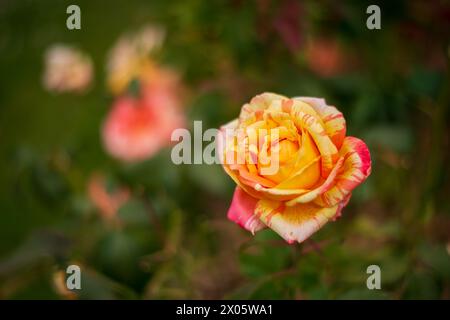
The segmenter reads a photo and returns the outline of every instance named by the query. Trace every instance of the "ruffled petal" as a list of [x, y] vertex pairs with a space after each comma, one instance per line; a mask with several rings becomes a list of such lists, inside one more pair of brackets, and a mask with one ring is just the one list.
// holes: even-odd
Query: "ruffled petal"
[[258, 200], [252, 197], [240, 188], [238, 186], [235, 190], [232, 202], [227, 215], [229, 219], [254, 234], [256, 232], [266, 227], [257, 217], [254, 213], [256, 206]]
[[338, 204], [338, 209], [335, 216], [331, 219], [334, 221], [342, 216], [342, 211], [346, 205], [347, 205], [350, 200], [351, 196], [351, 193], [350, 193]]
[[309, 133], [306, 131], [302, 133], [301, 141], [302, 141], [300, 150], [297, 156], [297, 161], [295, 165], [295, 169], [289, 178], [277, 185], [277, 188], [282, 189], [296, 189], [300, 188], [304, 189], [308, 189], [315, 185], [320, 177], [320, 154], [314, 142]]
[[313, 139], [321, 155], [321, 176], [325, 178], [329, 175], [334, 165], [338, 159], [338, 150], [328, 135], [327, 131], [325, 129], [325, 125], [316, 111], [306, 103], [299, 100], [293, 100], [294, 102], [290, 111], [296, 125], [307, 131]]
[[371, 174], [371, 159], [369, 151], [365, 143], [360, 139], [353, 137], [345, 137], [340, 153], [341, 156], [344, 157], [344, 163], [340, 173], [336, 177], [334, 186], [319, 196], [321, 201], [328, 206], [333, 206], [344, 200], [349, 195], [353, 189], [364, 181]]
[[307, 97], [298, 97], [294, 99], [300, 100], [308, 104], [313, 107], [315, 111], [319, 114], [325, 126], [328, 135], [331, 139], [335, 146], [339, 149], [343, 143], [346, 133], [346, 122], [344, 117], [342, 113], [333, 106], [327, 105], [324, 99], [319, 98]]
[[[235, 159], [232, 157], [235, 156], [236, 151], [232, 150], [234, 148], [233, 143], [233, 138], [235, 135], [235, 131], [238, 126], [238, 119], [235, 119], [227, 124], [222, 126], [219, 131], [216, 138], [217, 150], [218, 156], [224, 170], [240, 188], [250, 195], [256, 198], [261, 198], [261, 194], [253, 189], [256, 182], [247, 180], [239, 176], [238, 165], [239, 164], [235, 164]], [[235, 153], [231, 156], [227, 156], [230, 152]], [[230, 167], [237, 168], [234, 170]]]
[[294, 206], [299, 203], [305, 203], [313, 201], [318, 195], [322, 194], [331, 188], [332, 188], [334, 182], [339, 171], [343, 165], [344, 161], [344, 157], [341, 157], [333, 169], [323, 183], [321, 183], [318, 187], [291, 200], [286, 203], [287, 206]]
[[284, 99], [288, 99], [281, 95], [276, 94], [272, 93], [264, 93], [254, 97], [251, 101], [243, 106], [240, 113], [239, 118], [240, 122], [244, 124], [249, 124], [261, 120], [263, 116], [264, 110], [270, 107], [273, 101]]
[[313, 203], [307, 203], [289, 207], [282, 202], [266, 200], [261, 200], [257, 203], [255, 213], [261, 221], [276, 232], [289, 243], [302, 242], [323, 226], [327, 222], [335, 216], [340, 206], [328, 207], [321, 207]]

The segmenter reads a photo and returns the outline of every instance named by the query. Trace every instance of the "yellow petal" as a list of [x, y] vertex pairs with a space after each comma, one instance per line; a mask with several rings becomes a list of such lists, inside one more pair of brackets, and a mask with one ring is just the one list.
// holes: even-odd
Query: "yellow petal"
[[313, 203], [301, 204], [291, 207], [287, 207], [282, 202], [266, 200], [261, 200], [257, 202], [255, 213], [261, 221], [276, 232], [286, 240], [287, 242], [292, 243], [296, 241], [300, 243], [306, 239], [323, 226], [327, 222], [335, 216], [338, 210], [338, 205], [330, 208], [325, 207], [321, 207]]
[[277, 188], [282, 189], [287, 189], [296, 188], [307, 189], [315, 185], [320, 177], [320, 154], [315, 144], [310, 135], [307, 131], [304, 131], [301, 138], [302, 141], [300, 150], [297, 155], [297, 159], [294, 170], [289, 178], [277, 185]]
[[307, 203], [312, 201], [319, 196], [331, 188], [335, 182], [336, 177], [344, 163], [344, 157], [341, 157], [338, 161], [333, 169], [325, 180], [319, 186], [314, 189], [291, 200], [286, 203], [287, 206], [294, 206], [300, 203]]
[[308, 131], [315, 143], [321, 155], [321, 176], [325, 178], [328, 176], [338, 158], [338, 151], [325, 130], [324, 124], [318, 114], [307, 104], [299, 100], [295, 100], [290, 111], [296, 125]]
[[241, 108], [241, 112], [239, 116], [240, 122], [245, 125], [255, 122], [262, 119], [263, 111], [268, 108], [274, 100], [282, 99], [286, 99], [286, 97], [279, 95], [271, 93], [264, 93], [254, 97], [251, 102], [246, 104]]
[[342, 113], [333, 106], [328, 106], [324, 99], [309, 97], [298, 97], [294, 98], [309, 104], [311, 105], [321, 118], [325, 126], [326, 131], [328, 135], [331, 139], [335, 146], [339, 149], [342, 144], [346, 134], [346, 123]]

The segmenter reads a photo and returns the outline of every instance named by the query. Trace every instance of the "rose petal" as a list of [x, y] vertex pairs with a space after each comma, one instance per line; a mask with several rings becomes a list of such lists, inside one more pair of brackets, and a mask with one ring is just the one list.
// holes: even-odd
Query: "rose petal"
[[354, 188], [360, 184], [370, 175], [371, 169], [371, 159], [369, 151], [365, 143], [360, 139], [353, 137], [345, 137], [340, 153], [345, 158], [342, 171], [338, 176], [337, 174], [335, 185], [321, 195], [320, 194], [321, 201], [328, 206], [332, 206], [342, 201], [345, 197], [349, 195]]
[[295, 98], [311, 105], [314, 109], [320, 116], [325, 126], [328, 135], [331, 139], [335, 146], [339, 149], [342, 144], [346, 134], [346, 123], [342, 113], [333, 106], [328, 106], [324, 99], [317, 98], [311, 97], [297, 97]]
[[264, 110], [270, 107], [271, 103], [276, 100], [283, 99], [287, 99], [286, 97], [272, 93], [264, 93], [254, 97], [251, 102], [246, 104], [242, 107], [241, 112], [239, 116], [239, 120], [244, 123], [252, 123], [259, 119], [262, 115]]
[[325, 181], [321, 185], [314, 189], [291, 200], [286, 203], [287, 206], [293, 206], [299, 203], [307, 203], [312, 201], [319, 195], [325, 192], [331, 188], [339, 171], [343, 165], [344, 161], [344, 157], [341, 157]]
[[296, 241], [300, 243], [306, 239], [323, 226], [327, 222], [335, 216], [338, 209], [338, 205], [330, 208], [325, 207], [321, 207], [313, 203], [299, 204], [295, 206], [288, 207], [281, 202], [266, 200], [261, 200], [257, 202], [256, 213], [259, 219], [285, 239], [288, 243], [292, 243]]
[[308, 109], [312, 109], [309, 105], [299, 100], [294, 100], [294, 104], [292, 105], [291, 114], [297, 125], [305, 130], [307, 130], [313, 139], [321, 155], [321, 176], [325, 178], [328, 176], [338, 158], [338, 150], [326, 132], [324, 123], [320, 117], [315, 111], [312, 112]]
[[304, 189], [308, 189], [315, 185], [320, 177], [320, 154], [314, 142], [309, 133], [306, 131], [302, 133], [301, 141], [302, 141], [300, 150], [298, 154], [298, 160], [295, 165], [295, 169], [289, 178], [277, 185], [276, 187], [280, 189], [296, 189], [300, 188]]
[[335, 216], [331, 219], [334, 221], [339, 218], [341, 217], [343, 208], [347, 205], [350, 200], [351, 196], [351, 193], [350, 193], [338, 204], [338, 209]]
[[252, 197], [240, 188], [238, 186], [235, 190], [232, 202], [227, 215], [229, 219], [254, 234], [256, 232], [266, 227], [254, 214], [255, 208], [258, 200]]
[[[319, 157], [315, 158], [308, 165], [303, 166], [301, 170], [297, 172], [295, 176], [290, 179], [291, 183], [287, 184], [283, 183], [273, 188], [266, 188], [260, 185], [259, 184], [255, 185], [255, 190], [262, 192], [268, 199], [280, 201], [286, 201], [291, 200], [303, 194], [310, 192], [310, 189], [301, 186], [309, 179], [315, 179], [317, 178], [315, 173], [320, 171], [320, 167], [316, 167], [319, 163]], [[290, 186], [290, 188], [286, 188], [286, 186]], [[312, 175], [310, 171], [314, 172]], [[293, 183], [297, 183], [296, 185]]]

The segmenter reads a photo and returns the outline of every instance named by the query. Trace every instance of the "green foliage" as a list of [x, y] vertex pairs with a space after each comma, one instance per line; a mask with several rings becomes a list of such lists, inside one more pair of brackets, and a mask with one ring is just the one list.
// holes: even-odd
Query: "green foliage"
[[[450, 283], [449, 125], [450, 87], [448, 70], [449, 24], [441, 12], [446, 5], [438, 1], [427, 3], [425, 9], [411, 1], [381, 1], [382, 30], [369, 31], [365, 26], [366, 8], [371, 2], [303, 1], [298, 11], [290, 0], [282, 1], [147, 1], [135, 0], [111, 2], [77, 1], [82, 11], [82, 30], [70, 31], [65, 27], [66, 8], [70, 1], [5, 1], [0, 12], [0, 298], [23, 299], [62, 299], [70, 297], [56, 286], [56, 275], [74, 262], [82, 267], [82, 289], [76, 296], [82, 299], [233, 298], [241, 299], [449, 299]], [[348, 135], [360, 137], [368, 143], [372, 159], [372, 175], [354, 194], [341, 219], [331, 223], [302, 244], [288, 245], [271, 229], [260, 231], [254, 237], [225, 219], [235, 185], [218, 165], [173, 165], [168, 147], [152, 158], [137, 164], [122, 164], [106, 154], [101, 143], [100, 128], [113, 100], [105, 88], [104, 68], [108, 51], [121, 33], [140, 27], [147, 23], [161, 24], [167, 30], [166, 40], [157, 57], [158, 61], [179, 71], [187, 91], [185, 109], [191, 134], [194, 120], [203, 120], [203, 130], [219, 127], [235, 118], [243, 104], [256, 94], [271, 90], [285, 95], [323, 97], [345, 114]], [[84, 95], [48, 93], [42, 86], [43, 58], [46, 47], [59, 42], [75, 45], [91, 55], [95, 66], [95, 79], [91, 90]], [[339, 72], [327, 75], [316, 71], [306, 52], [309, 41], [322, 37], [336, 40], [342, 45], [346, 62]], [[131, 194], [112, 220], [106, 217], [89, 196], [89, 184], [94, 171], [103, 174], [108, 193], [126, 189]], [[370, 290], [366, 288], [367, 267], [372, 264], [381, 266], [382, 290]], [[131, 92], [137, 91], [137, 82], [132, 82]]]

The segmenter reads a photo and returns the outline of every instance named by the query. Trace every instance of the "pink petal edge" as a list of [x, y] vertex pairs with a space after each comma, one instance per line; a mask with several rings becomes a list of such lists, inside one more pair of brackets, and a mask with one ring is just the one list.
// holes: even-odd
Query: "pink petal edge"
[[238, 186], [235, 190], [231, 204], [227, 214], [228, 218], [253, 234], [258, 231], [266, 227], [259, 219], [254, 213], [258, 199], [252, 197], [240, 188]]

